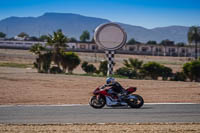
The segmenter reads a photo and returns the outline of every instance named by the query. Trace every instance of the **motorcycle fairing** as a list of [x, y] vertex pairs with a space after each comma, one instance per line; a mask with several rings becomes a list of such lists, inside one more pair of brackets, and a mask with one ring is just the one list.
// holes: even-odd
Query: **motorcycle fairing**
[[126, 99], [137, 99], [135, 100], [139, 99], [135, 96], [133, 95], [128, 95], [128, 98]]
[[116, 100], [109, 96], [106, 96], [106, 105], [109, 106], [117, 105], [118, 104], [117, 100]]
[[111, 98], [113, 97], [107, 96], [106, 97], [106, 105], [109, 106], [115, 106], [119, 105], [123, 106], [127, 106], [128, 104], [124, 102], [119, 102], [115, 99]]

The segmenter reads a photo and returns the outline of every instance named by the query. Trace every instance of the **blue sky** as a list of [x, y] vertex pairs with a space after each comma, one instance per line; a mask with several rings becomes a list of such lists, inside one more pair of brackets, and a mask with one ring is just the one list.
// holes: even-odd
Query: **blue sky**
[[40, 16], [46, 12], [74, 13], [83, 15], [87, 16], [103, 18], [108, 19], [114, 22], [118, 22], [150, 28], [167, 26], [176, 25], [189, 26], [196, 25], [200, 26], [200, 0], [0, 0], [0, 20], [12, 16], [18, 16], [22, 17], [31, 16], [35, 17]]

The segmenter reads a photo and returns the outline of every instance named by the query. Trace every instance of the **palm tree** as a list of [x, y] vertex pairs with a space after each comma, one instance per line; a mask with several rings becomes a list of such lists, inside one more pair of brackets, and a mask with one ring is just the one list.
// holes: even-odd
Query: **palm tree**
[[143, 61], [141, 61], [137, 59], [129, 58], [128, 60], [124, 60], [123, 64], [124, 64], [125, 67], [132, 71], [135, 71], [136, 72], [136, 76], [138, 76], [139, 71], [142, 67]]
[[143, 63], [144, 62], [137, 59], [129, 58], [128, 60], [124, 60], [124, 63], [122, 63], [126, 66], [124, 67], [131, 68], [137, 71], [137, 70], [141, 69]]
[[44, 45], [43, 47], [42, 44], [38, 43], [37, 43], [30, 48], [30, 52], [31, 52], [39, 56], [41, 55], [41, 51], [44, 51], [45, 49]]
[[30, 48], [30, 52], [35, 53], [33, 54], [38, 55], [38, 58], [36, 58], [36, 62], [34, 63], [36, 68], [37, 68], [38, 72], [41, 72], [42, 62], [42, 53], [41, 52], [45, 50], [45, 47], [43, 46], [41, 45], [43, 44], [37, 43]]
[[66, 48], [67, 45], [65, 44], [68, 42], [68, 38], [63, 34], [61, 29], [57, 30], [57, 31], [53, 33], [53, 37], [52, 35], [48, 35], [47, 38], [47, 46], [50, 46], [52, 49], [53, 56], [52, 59], [57, 66], [60, 67], [60, 65], [62, 53]]
[[197, 59], [197, 51], [198, 53], [197, 49], [197, 45], [200, 41], [200, 27], [196, 26], [193, 26], [189, 28], [188, 35], [188, 41], [189, 43], [193, 43], [194, 41], [195, 45], [195, 59]]

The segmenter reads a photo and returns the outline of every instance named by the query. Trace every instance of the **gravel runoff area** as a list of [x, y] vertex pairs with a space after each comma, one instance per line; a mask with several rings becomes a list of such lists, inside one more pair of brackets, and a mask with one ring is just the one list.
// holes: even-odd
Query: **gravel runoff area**
[[200, 123], [157, 123], [129, 124], [121, 123], [123, 124], [118, 124], [110, 123], [112, 124], [107, 123], [109, 124], [70, 124], [50, 125], [37, 125], [39, 124], [31, 125], [0, 125], [0, 133], [103, 133], [101, 132], [110, 133], [131, 133], [135, 132], [140, 133], [199, 133], [200, 131]]

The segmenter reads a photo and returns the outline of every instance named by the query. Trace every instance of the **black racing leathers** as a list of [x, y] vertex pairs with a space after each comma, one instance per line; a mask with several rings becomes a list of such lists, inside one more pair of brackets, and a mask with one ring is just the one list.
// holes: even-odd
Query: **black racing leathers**
[[117, 82], [116, 82], [109, 84], [105, 84], [103, 87], [103, 88], [107, 87], [111, 87], [112, 90], [116, 93], [124, 93], [125, 91], [125, 89]]

